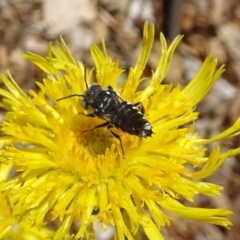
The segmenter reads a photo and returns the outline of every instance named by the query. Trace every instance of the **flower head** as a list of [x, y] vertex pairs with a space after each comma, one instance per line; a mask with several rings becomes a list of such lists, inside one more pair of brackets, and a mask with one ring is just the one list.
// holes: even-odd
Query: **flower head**
[[[80, 223], [75, 233], [76, 238], [86, 237], [92, 239], [94, 234], [93, 223], [99, 219], [106, 230], [109, 224], [115, 226], [115, 239], [134, 239], [141, 225], [149, 239], [162, 239], [159, 228], [170, 224], [170, 218], [161, 209], [166, 209], [184, 218], [219, 225], [228, 228], [231, 224], [225, 217], [232, 213], [223, 209], [205, 209], [184, 207], [179, 201], [182, 197], [192, 202], [196, 194], [217, 196], [222, 187], [199, 180], [210, 175], [229, 157], [240, 153], [240, 147], [221, 154], [219, 147], [215, 147], [208, 157], [205, 144], [234, 136], [239, 134], [240, 125], [239, 121], [231, 128], [210, 139], [198, 139], [193, 125], [198, 116], [195, 107], [223, 72], [223, 67], [217, 68], [217, 60], [208, 56], [196, 76], [185, 89], [161, 83], [166, 75], [174, 51], [183, 36], [178, 36], [168, 48], [164, 37], [161, 33], [162, 54], [157, 69], [153, 72], [149, 84], [144, 90], [138, 91], [138, 87], [143, 79], [142, 74], [149, 56], [154, 36], [154, 25], [145, 23], [142, 48], [136, 64], [130, 71], [126, 80], [122, 83], [116, 82], [123, 71], [119, 66], [119, 61], [111, 61], [103, 44], [103, 51], [93, 44], [90, 50], [95, 64], [96, 82], [105, 89], [110, 85], [120, 96], [124, 100], [133, 104], [141, 101], [145, 109], [145, 118], [150, 122], [154, 132], [153, 137], [143, 138], [113, 128], [112, 131], [120, 137], [124, 152], [123, 156], [119, 140], [108, 132], [108, 128], [100, 128], [93, 131], [86, 131], [106, 122], [103, 118], [86, 116], [92, 113], [92, 109], [84, 109], [82, 97], [73, 97], [57, 102], [60, 98], [74, 94], [84, 95], [86, 89], [85, 78], [89, 87], [93, 71], [85, 71], [82, 63], [74, 60], [62, 39], [56, 46], [49, 45], [48, 57], [44, 58], [31, 52], [24, 56], [48, 74], [42, 83], [38, 82], [39, 92], [29, 91], [29, 96], [24, 93], [11, 77], [0, 76], [9, 91], [0, 89], [3, 99], [0, 106], [7, 110], [1, 129], [3, 134], [0, 138], [1, 148], [0, 155], [2, 164], [15, 164], [18, 174], [3, 182], [2, 189], [8, 200], [12, 209], [12, 216], [19, 220], [26, 219], [33, 225], [40, 226], [56, 219], [61, 223], [53, 239], [63, 239], [71, 234], [70, 228], [75, 223]], [[195, 170], [196, 166], [201, 166], [200, 170]]]

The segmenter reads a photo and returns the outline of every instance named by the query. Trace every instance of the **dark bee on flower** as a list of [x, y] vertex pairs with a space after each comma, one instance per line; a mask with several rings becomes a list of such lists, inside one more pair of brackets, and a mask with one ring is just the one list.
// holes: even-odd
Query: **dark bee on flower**
[[135, 135], [139, 137], [150, 137], [153, 133], [151, 124], [145, 119], [144, 115], [144, 108], [141, 102], [133, 104], [130, 103], [121, 99], [119, 95], [115, 92], [111, 86], [109, 86], [104, 90], [99, 84], [95, 84], [89, 87], [86, 81], [86, 72], [85, 74], [85, 82], [87, 90], [84, 94], [75, 94], [64, 97], [56, 100], [59, 101], [68, 98], [72, 97], [77, 96], [82, 98], [83, 106], [86, 109], [91, 108], [93, 112], [85, 116], [92, 117], [98, 117], [107, 121], [102, 124], [98, 125], [91, 129], [85, 129], [82, 133], [89, 131], [93, 131], [98, 128], [107, 127], [111, 134], [119, 140], [122, 151], [124, 156], [124, 153], [120, 136], [113, 132], [112, 129], [114, 127], [130, 134]]

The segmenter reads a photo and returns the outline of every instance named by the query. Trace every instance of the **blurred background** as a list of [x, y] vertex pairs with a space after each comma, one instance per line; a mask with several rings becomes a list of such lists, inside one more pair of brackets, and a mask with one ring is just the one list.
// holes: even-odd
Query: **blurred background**
[[[89, 47], [93, 41], [100, 46], [104, 37], [108, 51], [113, 60], [120, 59], [122, 68], [128, 69], [134, 65], [140, 49], [144, 21], [154, 22], [156, 27], [156, 35], [152, 53], [145, 71], [145, 77], [151, 77], [151, 70], [156, 68], [161, 52], [161, 46], [159, 40], [159, 32], [163, 32], [170, 43], [177, 34], [184, 34], [184, 38], [174, 55], [169, 73], [164, 81], [168, 83], [179, 84], [184, 87], [192, 78], [201, 65], [206, 56], [210, 53], [218, 59], [219, 65], [225, 64], [226, 71], [203, 101], [198, 105], [197, 109], [200, 113], [200, 118], [195, 124], [200, 137], [205, 138], [213, 136], [233, 124], [240, 115], [240, 0], [234, 0], [120, 0], [44, 0], [0, 0], [0, 72], [6, 74], [9, 69], [20, 86], [27, 92], [30, 88], [36, 89], [35, 81], [43, 78], [44, 74], [35, 66], [23, 59], [22, 54], [29, 51], [46, 56], [49, 41], [54, 41], [62, 36], [67, 43], [75, 58], [80, 61], [85, 60], [88, 69], [94, 65], [89, 53]], [[197, 207], [226, 208], [236, 212], [230, 219], [234, 224], [229, 231], [219, 227], [187, 221], [173, 216], [172, 226], [160, 230], [167, 240], [240, 240], [240, 157], [230, 158], [212, 177], [206, 180], [221, 185], [225, 188], [219, 198], [210, 198], [202, 196], [197, 196], [193, 205], [185, 201], [184, 204]], [[224, 151], [239, 146], [240, 137], [226, 141], [221, 146]], [[99, 239], [111, 239], [111, 234], [105, 233], [96, 225]], [[147, 239], [143, 234], [142, 239]]]

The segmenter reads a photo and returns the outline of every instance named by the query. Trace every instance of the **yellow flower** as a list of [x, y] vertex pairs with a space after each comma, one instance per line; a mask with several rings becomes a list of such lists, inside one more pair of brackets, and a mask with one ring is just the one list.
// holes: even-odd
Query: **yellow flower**
[[94, 239], [93, 223], [99, 219], [105, 229], [111, 224], [115, 227], [115, 239], [134, 239], [141, 226], [149, 239], [163, 239], [159, 228], [170, 224], [170, 218], [161, 209], [166, 209], [186, 219], [219, 225], [227, 228], [232, 224], [225, 218], [233, 212], [223, 209], [203, 209], [186, 207], [179, 202], [183, 197], [191, 202], [196, 194], [217, 196], [223, 187], [199, 180], [210, 175], [228, 158], [240, 154], [240, 147], [221, 154], [219, 147], [215, 147], [208, 157], [205, 144], [232, 137], [239, 134], [240, 122], [211, 139], [198, 139], [194, 127], [198, 114], [195, 110], [196, 104], [201, 100], [223, 72], [223, 67], [217, 68], [217, 60], [209, 56], [191, 83], [184, 89], [161, 83], [166, 75], [174, 51], [183, 36], [178, 36], [168, 48], [164, 37], [161, 33], [162, 54], [157, 69], [153, 71], [150, 83], [143, 91], [137, 91], [139, 84], [143, 79], [142, 74], [149, 56], [154, 36], [154, 25], [145, 23], [142, 48], [136, 64], [130, 71], [125, 83], [117, 83], [118, 78], [123, 71], [119, 66], [119, 61], [111, 61], [103, 43], [103, 52], [94, 43], [90, 49], [95, 65], [96, 77], [93, 71], [87, 71], [86, 76], [88, 86], [93, 75], [99, 85], [106, 89], [110, 84], [121, 98], [132, 103], [141, 102], [144, 106], [146, 119], [150, 122], [154, 132], [152, 137], [142, 138], [114, 129], [112, 130], [120, 136], [124, 152], [123, 156], [119, 141], [104, 128], [100, 128], [93, 131], [83, 132], [103, 123], [104, 120], [96, 117], [92, 118], [84, 116], [92, 111], [83, 109], [81, 96], [56, 101], [61, 98], [73, 94], [84, 94], [86, 89], [83, 63], [74, 60], [62, 39], [56, 46], [49, 45], [48, 57], [44, 58], [31, 52], [24, 56], [48, 74], [42, 83], [38, 82], [39, 92], [29, 91], [29, 96], [24, 93], [11, 77], [0, 76], [9, 91], [0, 89], [0, 93], [3, 97], [0, 106], [7, 110], [1, 129], [3, 134], [0, 138], [1, 145], [0, 158], [2, 164], [15, 164], [18, 173], [4, 181], [1, 189], [7, 198], [12, 209], [12, 217], [21, 220], [28, 220], [33, 225], [39, 226], [57, 219], [61, 224], [54, 235], [54, 239], [62, 239], [73, 234], [70, 230], [73, 224], [78, 224], [78, 228], [74, 235], [77, 239], [83, 237]]
[[[0, 200], [0, 239], [11, 240], [16, 240], [14, 239], [23, 240], [44, 240], [52, 236], [53, 232], [52, 232], [46, 228], [38, 226], [39, 227], [33, 226], [35, 227], [31, 226], [31, 222], [25, 220], [18, 223], [14, 216], [11, 216], [11, 208], [8, 204], [6, 196], [7, 195], [2, 192], [2, 185], [0, 182], [0, 191], [1, 189]], [[12, 166], [13, 165], [1, 165], [0, 174], [0, 180], [1, 182], [7, 179], [8, 175], [11, 174]]]

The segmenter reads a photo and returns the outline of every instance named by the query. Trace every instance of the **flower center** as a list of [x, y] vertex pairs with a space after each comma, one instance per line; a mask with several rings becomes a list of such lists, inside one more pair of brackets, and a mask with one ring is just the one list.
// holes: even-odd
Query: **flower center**
[[101, 128], [90, 131], [83, 132], [83, 131], [92, 129], [92, 127], [87, 127], [87, 128], [83, 130], [83, 128], [79, 129], [79, 131], [77, 131], [77, 138], [79, 142], [80, 142], [82, 146], [88, 153], [94, 157], [98, 155], [104, 155], [107, 148], [110, 148], [113, 143], [117, 144], [116, 140], [107, 129], [106, 127]]

